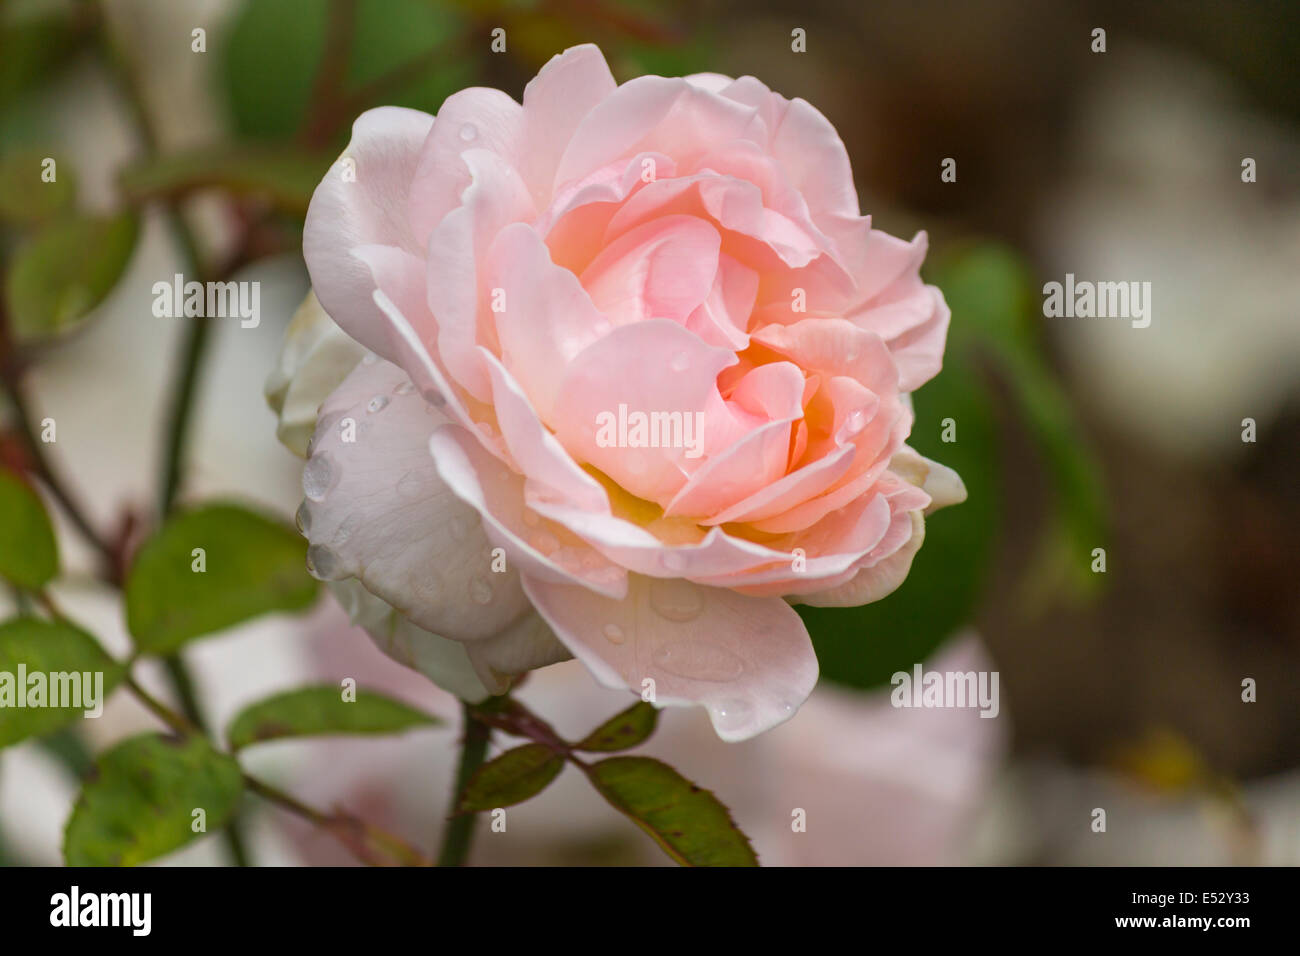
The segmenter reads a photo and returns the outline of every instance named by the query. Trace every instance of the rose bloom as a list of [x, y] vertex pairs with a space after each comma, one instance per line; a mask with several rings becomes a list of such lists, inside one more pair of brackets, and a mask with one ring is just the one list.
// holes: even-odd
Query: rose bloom
[[901, 584], [924, 535], [924, 512], [965, 498], [959, 478], [905, 446], [913, 419], [908, 394], [939, 371], [950, 313], [940, 292], [919, 279], [925, 235], [906, 243], [874, 229], [860, 212], [846, 152], [831, 123], [805, 101], [784, 99], [750, 76], [641, 77], [617, 86], [598, 48], [587, 44], [554, 57], [526, 87], [522, 105], [497, 90], [472, 88], [448, 97], [437, 117], [392, 107], [359, 116], [350, 145], [316, 190], [305, 222], [304, 255], [315, 290], [294, 319], [268, 391], [285, 442], [306, 456], [299, 524], [309, 541], [308, 564], [386, 652], [469, 701], [507, 690], [514, 675], [576, 655], [603, 685], [652, 692], [656, 704], [702, 704], [722, 739], [743, 740], [790, 717], [816, 684], [818, 661], [794, 603], [850, 607], [879, 599]]

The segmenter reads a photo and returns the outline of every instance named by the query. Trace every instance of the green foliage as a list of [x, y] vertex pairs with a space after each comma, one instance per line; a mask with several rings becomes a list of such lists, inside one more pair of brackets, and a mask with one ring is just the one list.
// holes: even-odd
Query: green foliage
[[657, 725], [659, 711], [649, 703], [639, 701], [631, 707], [616, 715], [574, 746], [576, 750], [592, 752], [612, 752], [630, 749], [640, 744], [650, 737]]
[[[304, 124], [313, 86], [325, 52], [329, 0], [252, 0], [241, 7], [224, 48], [223, 81], [237, 136], [255, 139], [284, 139], [298, 132]], [[441, 46], [461, 33], [461, 18], [454, 10], [422, 0], [359, 0], [344, 82], [349, 94]], [[409, 107], [435, 113], [446, 96], [472, 83], [463, 58], [440, 58], [428, 55], [428, 70], [415, 70], [390, 89], [381, 90], [383, 104]], [[345, 129], [354, 117], [347, 116]]]
[[[93, 638], [69, 624], [30, 617], [19, 617], [0, 623], [0, 748], [28, 738], [51, 734], [80, 717], [91, 707], [85, 695], [95, 693], [94, 674], [102, 674], [102, 697], [94, 702], [99, 706], [123, 677], [123, 669], [104, 652]], [[20, 666], [25, 676], [40, 675], [44, 688], [42, 706], [32, 706], [30, 682], [27, 689], [27, 707], [17, 707], [17, 700], [25, 691], [18, 686]], [[60, 694], [70, 693], [73, 679], [80, 690], [82, 706], [50, 707], [57, 685], [63, 685]], [[65, 675], [63, 681], [53, 675]], [[88, 684], [86, 674], [92, 675]]]
[[120, 182], [125, 195], [133, 201], [181, 198], [198, 189], [218, 186], [231, 195], [262, 197], [283, 212], [301, 217], [305, 214], [313, 192], [328, 168], [329, 158], [314, 154], [244, 145], [215, 151], [206, 149], [147, 159], [123, 171]]
[[585, 768], [588, 777], [604, 798], [646, 832], [679, 864], [695, 866], [756, 866], [758, 861], [747, 837], [738, 829], [726, 807], [710, 792], [695, 785], [663, 762], [645, 757], [620, 756], [608, 758]]
[[[953, 314], [943, 371], [913, 395], [916, 417], [909, 443], [920, 453], [955, 469], [966, 484], [968, 500], [926, 518], [926, 538], [903, 585], [881, 601], [857, 608], [796, 608], [811, 633], [825, 679], [866, 690], [887, 684], [891, 675], [929, 657], [942, 642], [975, 617], [997, 541], [1002, 480], [994, 397], [994, 379], [1008, 383], [1017, 408], [1037, 438], [1058, 492], [1058, 523], [1073, 536], [1078, 554], [1085, 555], [1100, 537], [1101, 505], [1094, 465], [1076, 428], [1066, 400], [1045, 364], [1037, 341], [1031, 273], [1016, 252], [987, 243], [957, 250], [931, 264], [928, 279], [942, 289]], [[957, 441], [942, 442], [945, 418], [954, 420]]]
[[311, 605], [317, 595], [317, 583], [305, 573], [306, 542], [291, 529], [236, 505], [212, 504], [174, 516], [143, 545], [127, 577], [125, 591], [128, 628], [141, 652], [169, 654], [191, 639], [219, 631], [271, 611], [300, 611]]
[[[65, 830], [64, 855], [68, 865], [127, 866], [143, 863], [182, 847], [206, 832], [220, 828], [233, 815], [244, 787], [240, 768], [232, 757], [217, 752], [201, 737], [178, 738], [146, 733], [118, 744], [99, 758], [93, 778], [84, 785]], [[203, 830], [197, 831], [199, 810], [203, 811]]]
[[564, 756], [541, 744], [531, 743], [509, 750], [480, 767], [468, 782], [458, 804], [458, 812], [481, 812], [520, 803], [538, 794], [555, 779], [564, 766]]
[[295, 737], [349, 734], [381, 734], [394, 733], [411, 728], [439, 724], [439, 720], [405, 704], [374, 692], [358, 690], [356, 700], [344, 700], [339, 686], [325, 685], [298, 689], [276, 695], [247, 707], [230, 724], [226, 735], [233, 751], [258, 742]]
[[5, 17], [0, 21], [0, 107], [7, 108], [32, 87], [42, 82], [48, 82], [53, 71], [71, 61], [75, 52], [88, 38], [88, 34], [74, 18], [62, 10], [46, 14]]
[[71, 332], [112, 290], [128, 265], [138, 234], [138, 219], [131, 213], [108, 217], [77, 217], [50, 224], [19, 249], [6, 279], [5, 295], [11, 333], [20, 343], [44, 340]]
[[39, 497], [29, 486], [10, 473], [0, 471], [0, 577], [21, 588], [33, 591], [41, 589], [58, 572], [58, 550], [51, 522]]
[[[68, 165], [54, 157], [48, 157], [44, 150], [27, 147], [10, 151], [0, 158], [0, 220], [25, 226], [43, 223], [70, 209], [74, 203], [76, 194], [75, 179]], [[55, 159], [56, 176], [53, 182], [43, 181], [44, 162], [48, 158]]]

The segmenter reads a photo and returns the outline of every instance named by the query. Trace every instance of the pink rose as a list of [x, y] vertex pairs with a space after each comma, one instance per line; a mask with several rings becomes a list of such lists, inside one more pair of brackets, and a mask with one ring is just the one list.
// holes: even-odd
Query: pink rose
[[645, 76], [617, 86], [598, 48], [582, 45], [552, 59], [526, 88], [522, 106], [498, 90], [474, 88], [449, 96], [437, 118], [397, 107], [372, 110], [356, 120], [349, 148], [316, 190], [305, 225], [304, 254], [324, 317], [310, 300], [297, 318], [270, 392], [290, 441], [320, 409], [304, 475], [302, 522], [311, 562], [384, 649], [468, 699], [506, 690], [511, 675], [576, 655], [604, 685], [643, 691], [651, 679], [657, 704], [704, 704], [723, 739], [744, 739], [788, 718], [816, 684], [817, 658], [792, 602], [844, 607], [877, 600], [900, 584], [923, 537], [923, 512], [965, 497], [959, 478], [904, 445], [913, 420], [907, 395], [939, 371], [949, 314], [941, 293], [918, 278], [926, 237], [905, 242], [874, 230], [860, 213], [846, 150], [829, 121], [804, 101], [784, 99], [753, 78]]

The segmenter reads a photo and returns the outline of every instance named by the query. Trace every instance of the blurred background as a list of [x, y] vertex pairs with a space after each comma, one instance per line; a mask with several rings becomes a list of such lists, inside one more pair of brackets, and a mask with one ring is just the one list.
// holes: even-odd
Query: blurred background
[[[55, 420], [58, 438], [42, 450], [85, 514], [126, 556], [153, 524], [170, 486], [184, 502], [233, 497], [289, 520], [300, 499], [300, 462], [279, 445], [261, 392], [290, 316], [308, 288], [299, 248], [306, 202], [363, 108], [392, 103], [436, 113], [444, 96], [467, 85], [497, 86], [515, 97], [546, 59], [577, 42], [599, 42], [617, 78], [702, 71], [756, 75], [783, 95], [807, 98], [837, 126], [852, 160], [864, 212], [890, 234], [930, 233], [926, 278], [942, 287], [954, 312], [944, 373], [917, 393], [913, 445], [962, 474], [970, 500], [935, 516], [908, 582], [884, 603], [842, 614], [808, 612], [824, 676], [796, 719], [745, 745], [718, 742], [701, 711], [667, 711], [648, 749], [720, 795], [767, 864], [1300, 864], [1300, 313], [1300, 6], [1289, 0], [1206, 3], [851, 0], [481, 0], [8, 0], [0, 6], [0, 237], [8, 320], [1, 346], [9, 393], [0, 402], [0, 468], [39, 474], [20, 424]], [[248, 756], [256, 772], [318, 806], [339, 805], [428, 849], [442, 828], [455, 760], [456, 701], [382, 656], [327, 596], [304, 617], [270, 616], [190, 645], [184, 655], [198, 707], [212, 727], [272, 691], [349, 676], [447, 717], [452, 725], [393, 738], [272, 743]], [[0, 855], [7, 864], [57, 864], [64, 822], [94, 753], [156, 723], [131, 697], [115, 696], [102, 719], [0, 751]], [[543, 795], [511, 811], [508, 833], [479, 832], [474, 863], [667, 863], [655, 846], [568, 772]], [[57, 526], [65, 573], [53, 590], [69, 614], [121, 656], [129, 650], [120, 597], [64, 508], [37, 479]], [[259, 280], [260, 326], [154, 317], [152, 284], [174, 276]], [[928, 669], [999, 671], [1002, 711], [892, 709], [888, 676], [921, 660]], [[581, 734], [627, 703], [570, 662], [531, 675], [519, 696], [563, 732]], [[1079, 279], [1151, 282], [1152, 323], [1043, 317], [1043, 283]], [[329, 838], [250, 798], [243, 814], [253, 863], [350, 863], [353, 857]], [[21, 262], [44, 241], [63, 251], [69, 294], [34, 308], [14, 286]], [[208, 837], [161, 862], [227, 864], [224, 843]], [[177, 687], [161, 666], [139, 665], [141, 683], [172, 699]], [[174, 476], [177, 405], [192, 411]], [[59, 187], [44, 190], [38, 173], [46, 156], [57, 160]], [[792, 809], [807, 810], [807, 833], [791, 833]], [[1107, 809], [1107, 832], [1091, 828], [1096, 807]], [[493, 29], [505, 29], [506, 51], [491, 50]], [[940, 178], [944, 159], [955, 159], [956, 181]]]

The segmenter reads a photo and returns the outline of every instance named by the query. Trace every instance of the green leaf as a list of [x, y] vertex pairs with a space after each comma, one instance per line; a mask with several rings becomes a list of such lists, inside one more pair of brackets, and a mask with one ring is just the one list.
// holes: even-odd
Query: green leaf
[[[286, 139], [302, 129], [325, 48], [328, 17], [328, 0], [249, 0], [240, 8], [233, 21], [222, 64], [223, 80], [235, 130], [242, 139]], [[429, 0], [358, 0], [344, 87], [349, 94], [436, 50], [463, 30], [463, 16]], [[427, 70], [415, 71], [393, 87], [382, 90], [382, 104], [408, 107], [434, 114], [448, 95], [473, 83], [471, 57], [429, 57]], [[345, 116], [342, 126], [345, 134], [355, 116]]]
[[358, 690], [356, 701], [343, 701], [340, 687], [324, 685], [285, 692], [246, 707], [231, 723], [226, 734], [233, 751], [258, 742], [293, 737], [345, 734], [381, 734], [394, 733], [414, 727], [436, 725], [441, 721], [403, 703], [373, 692]]
[[330, 158], [319, 154], [271, 149], [254, 146], [235, 146], [217, 150], [205, 149], [148, 159], [124, 170], [119, 180], [125, 195], [133, 201], [181, 198], [198, 189], [217, 187], [234, 194], [266, 198], [280, 211], [300, 216], [305, 214], [314, 191], [330, 165]]
[[137, 239], [139, 221], [129, 213], [107, 218], [80, 217], [50, 225], [19, 249], [7, 278], [5, 292], [12, 333], [20, 343], [58, 336], [71, 330], [108, 295], [124, 272]]
[[[17, 617], [0, 624], [0, 748], [25, 739], [50, 734], [99, 706], [122, 678], [124, 669], [108, 656], [93, 638], [69, 624], [30, 617]], [[35, 706], [33, 676], [38, 674], [42, 703]], [[72, 701], [76, 706], [51, 707], [56, 695], [63, 701]]]
[[300, 611], [310, 606], [317, 595], [317, 582], [305, 572], [306, 543], [293, 530], [253, 512], [231, 504], [213, 504], [176, 515], [142, 546], [127, 578], [125, 592], [128, 629], [142, 652], [164, 654], [173, 652], [190, 639], [219, 631], [271, 611]]
[[32, 489], [14, 475], [0, 470], [0, 576], [21, 588], [34, 591], [41, 589], [58, 572], [58, 550], [52, 526], [40, 499]]
[[[1015, 408], [1037, 446], [1054, 491], [1054, 517], [1045, 524], [1046, 533], [1031, 574], [1040, 589], [1064, 586], [1078, 596], [1093, 592], [1104, 578], [1089, 571], [1090, 550], [1107, 539], [1107, 518], [1099, 466], [1075, 417], [1066, 394], [1049, 367], [1040, 343], [1041, 307], [1034, 278], [1026, 262], [1009, 247], [989, 243], [957, 248], [938, 260], [933, 273], [951, 302], [961, 303], [963, 320], [958, 333], [979, 353], [991, 359], [999, 378], [1008, 385]], [[954, 306], [954, 331], [958, 328]]]
[[738, 829], [726, 807], [710, 792], [693, 784], [667, 765], [651, 758], [623, 756], [608, 758], [585, 768], [588, 777], [604, 798], [646, 832], [679, 864], [697, 866], [757, 866], [758, 861], [747, 837]]
[[179, 848], [203, 835], [195, 832], [197, 810], [203, 810], [206, 833], [220, 829], [234, 813], [244, 786], [240, 769], [234, 758], [216, 751], [202, 737], [179, 738], [148, 734], [128, 739], [103, 754], [97, 762], [95, 775], [84, 785], [65, 830], [64, 857], [68, 865], [129, 866], [143, 863]]
[[[5, 154], [0, 160], [0, 219], [23, 225], [40, 224], [71, 208], [75, 199], [75, 179], [67, 165], [39, 150], [31, 148], [21, 148]], [[42, 179], [46, 158], [55, 159], [55, 181], [47, 182]]]
[[637, 703], [605, 722], [582, 741], [574, 745], [577, 750], [591, 752], [614, 752], [633, 748], [648, 739], [656, 728], [659, 712], [655, 707], [643, 701]]
[[61, 11], [49, 14], [6, 17], [0, 25], [0, 107], [8, 107], [32, 86], [49, 82], [51, 73], [71, 62], [77, 49], [91, 36], [90, 24], [83, 16], [82, 23]]
[[480, 767], [468, 782], [457, 807], [458, 812], [480, 812], [521, 803], [539, 793], [563, 770], [564, 758], [542, 744], [532, 743], [509, 750]]

